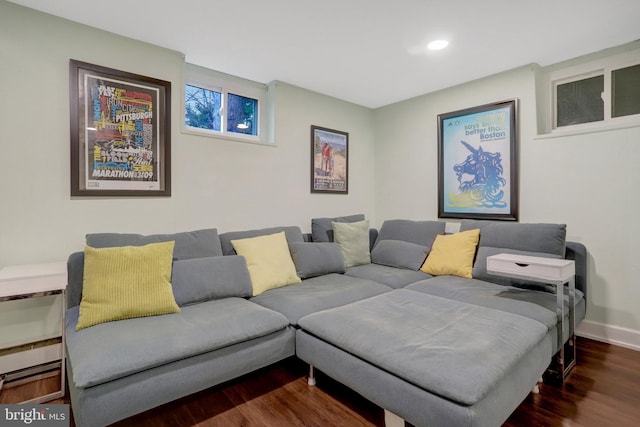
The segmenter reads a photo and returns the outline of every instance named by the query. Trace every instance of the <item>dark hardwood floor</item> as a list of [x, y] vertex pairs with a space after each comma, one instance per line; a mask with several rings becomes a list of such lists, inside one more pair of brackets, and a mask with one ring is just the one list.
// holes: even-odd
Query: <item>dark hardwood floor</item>
[[[170, 403], [117, 423], [117, 427], [196, 426], [204, 427], [225, 426], [384, 426], [384, 410], [319, 372], [316, 387], [309, 387], [306, 382], [307, 365], [293, 358], [241, 378]], [[577, 338], [577, 365], [562, 386], [541, 385], [539, 394], [530, 394], [503, 425], [508, 427], [525, 426], [640, 426], [640, 352], [581, 338]], [[0, 395], [0, 404], [18, 401], [30, 393], [45, 393], [54, 390], [56, 377], [16, 387], [7, 388]], [[69, 403], [66, 398], [51, 403]]]

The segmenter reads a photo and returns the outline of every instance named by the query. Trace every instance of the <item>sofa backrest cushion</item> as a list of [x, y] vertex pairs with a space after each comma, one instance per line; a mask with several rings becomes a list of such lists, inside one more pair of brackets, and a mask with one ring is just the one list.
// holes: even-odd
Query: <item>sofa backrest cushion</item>
[[91, 247], [98, 248], [128, 246], [142, 246], [151, 243], [157, 243], [171, 241], [175, 241], [175, 246], [173, 256], [174, 260], [219, 256], [222, 255], [222, 248], [218, 234], [217, 229], [213, 228], [186, 232], [182, 232], [171, 234], [160, 234], [146, 235], [127, 233], [95, 233], [86, 235], [86, 244]]
[[242, 231], [233, 231], [220, 234], [220, 240], [222, 248], [222, 253], [225, 255], [237, 255], [237, 254], [230, 240], [237, 240], [270, 235], [284, 231], [288, 243], [297, 242], [305, 242], [300, 228], [296, 226], [283, 226], [281, 227], [275, 227]]
[[372, 263], [394, 267], [415, 270], [419, 270], [425, 260], [430, 249], [429, 247], [401, 240], [386, 239], [378, 241], [371, 253], [371, 259]]
[[176, 303], [180, 306], [203, 301], [233, 297], [250, 297], [252, 293], [252, 283], [244, 257], [238, 256], [218, 256], [174, 261], [171, 282]]
[[311, 220], [312, 238], [314, 242], [334, 242], [332, 222], [337, 222], [346, 223], [357, 222], [365, 220], [365, 214], [356, 214], [352, 215], [330, 218], [314, 218]]
[[399, 219], [384, 221], [379, 231], [376, 244], [383, 240], [398, 240], [413, 243], [431, 248], [436, 236], [445, 233], [446, 222], [436, 221], [418, 221]]
[[479, 246], [504, 248], [508, 248], [523, 251], [537, 252], [546, 253], [563, 257], [565, 252], [566, 224], [536, 223], [516, 223], [492, 221], [462, 220], [460, 231], [464, 231], [477, 228], [481, 229]]
[[[142, 246], [152, 243], [174, 241], [173, 260], [178, 260], [219, 256], [223, 255], [220, 239], [216, 228], [215, 228], [168, 234], [161, 234], [145, 235], [130, 233], [92, 233], [86, 235], [86, 245], [91, 247], [98, 248], [130, 246]], [[84, 252], [71, 253], [67, 261], [68, 274], [67, 297], [67, 304], [69, 308], [79, 305], [82, 297], [84, 266]]]
[[503, 253], [553, 258], [563, 258], [565, 254], [566, 238], [566, 224], [540, 223], [509, 223], [494, 221], [462, 220], [460, 231], [480, 228], [480, 241], [472, 274], [474, 278], [504, 285], [534, 285], [530, 282], [487, 274], [487, 256]]
[[414, 270], [418, 270], [421, 266], [430, 250], [437, 235], [445, 233], [446, 223], [437, 221], [418, 221], [401, 219], [385, 220], [379, 231], [371, 253], [373, 263], [383, 265]]
[[346, 269], [344, 260], [340, 246], [336, 243], [330, 242], [294, 242], [289, 244], [289, 248], [296, 268], [297, 275], [302, 279], [334, 273], [345, 273]]

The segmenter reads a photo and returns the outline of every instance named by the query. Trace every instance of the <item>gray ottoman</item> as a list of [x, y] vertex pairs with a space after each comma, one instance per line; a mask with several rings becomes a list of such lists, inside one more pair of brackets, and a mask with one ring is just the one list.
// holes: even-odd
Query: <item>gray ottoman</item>
[[497, 426], [506, 420], [533, 388], [551, 361], [552, 341], [547, 329], [542, 323], [521, 316], [404, 289], [400, 289], [340, 307], [311, 314], [300, 319], [296, 339], [296, 351], [299, 358], [353, 389], [380, 406], [417, 426]]

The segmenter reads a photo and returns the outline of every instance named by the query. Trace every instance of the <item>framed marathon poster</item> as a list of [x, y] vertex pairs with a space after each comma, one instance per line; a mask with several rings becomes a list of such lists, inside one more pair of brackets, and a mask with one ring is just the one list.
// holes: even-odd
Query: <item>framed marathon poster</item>
[[171, 196], [170, 110], [171, 86], [170, 82], [73, 60], [70, 60], [71, 196]]
[[348, 133], [316, 126], [311, 126], [311, 193], [333, 193], [348, 194], [348, 157], [349, 135]]
[[518, 217], [517, 132], [516, 124], [517, 112], [517, 99], [513, 99], [438, 115], [438, 169], [439, 173], [438, 208], [440, 218], [461, 218], [517, 221]]

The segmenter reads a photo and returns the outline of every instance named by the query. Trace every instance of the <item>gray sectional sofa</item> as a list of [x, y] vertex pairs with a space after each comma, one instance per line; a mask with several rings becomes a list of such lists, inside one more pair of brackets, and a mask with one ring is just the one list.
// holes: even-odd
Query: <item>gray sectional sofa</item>
[[[463, 221], [460, 230], [481, 229], [472, 279], [448, 275], [434, 277], [419, 270], [437, 235], [446, 233], [443, 221], [386, 220], [379, 230], [367, 229], [369, 262], [350, 266], [339, 243], [333, 242], [332, 223], [362, 223], [363, 214], [346, 217], [312, 219], [311, 234], [303, 234], [298, 226], [220, 233], [215, 229], [154, 236], [105, 233], [87, 235], [87, 245], [96, 248], [138, 246], [174, 240], [171, 286], [179, 313], [114, 320], [76, 331], [83, 292], [84, 252], [71, 253], [68, 262], [67, 314], [66, 321], [67, 374], [74, 418], [78, 426], [103, 426], [237, 377], [294, 355], [357, 391], [380, 406], [415, 425], [500, 425], [519, 404], [553, 362], [558, 350], [559, 322], [553, 290], [533, 283], [516, 282], [486, 274], [486, 256], [497, 253], [534, 254], [547, 257], [564, 257], [576, 260], [576, 325], [584, 318], [586, 303], [586, 249], [582, 244], [566, 242], [564, 225]], [[233, 241], [284, 233], [299, 282], [253, 295], [251, 262], [236, 253]]]

